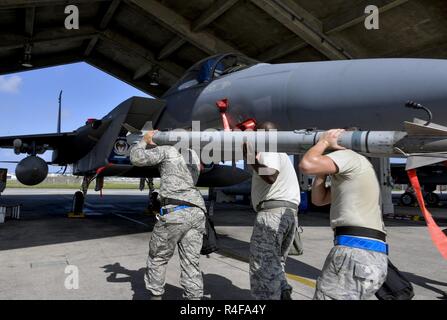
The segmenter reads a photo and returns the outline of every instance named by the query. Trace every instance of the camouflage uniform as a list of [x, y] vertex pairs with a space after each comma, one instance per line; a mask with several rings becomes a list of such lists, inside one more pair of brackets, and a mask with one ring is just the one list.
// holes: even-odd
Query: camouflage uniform
[[387, 271], [388, 259], [386, 254], [378, 252], [343, 246], [334, 246], [330, 252], [326, 260], [322, 271], [322, 275], [318, 278], [314, 298], [314, 300], [366, 300], [371, 298], [380, 288], [386, 279]]
[[[331, 175], [331, 209], [330, 214], [331, 226], [335, 231], [340, 227], [360, 227], [372, 229], [386, 234], [382, 216], [379, 183], [372, 164], [363, 156], [351, 150], [340, 150], [325, 155], [331, 159], [338, 168], [338, 172]], [[386, 253], [346, 246], [336, 245], [330, 252], [323, 267], [322, 274], [317, 281], [314, 299], [359, 300], [366, 300], [372, 297], [382, 285], [387, 275], [388, 261]], [[362, 238], [360, 235], [355, 238]]]
[[283, 292], [287, 291], [291, 292], [292, 288], [287, 282], [284, 268], [288, 253], [292, 245], [297, 227], [297, 211], [289, 208], [277, 208], [273, 209], [265, 209], [258, 212], [257, 215], [250, 244], [250, 275], [251, 293], [257, 300], [280, 300]]
[[[155, 296], [160, 296], [164, 294], [165, 277], [167, 264], [174, 253], [177, 244], [178, 247], [181, 269], [180, 283], [184, 290], [183, 298], [188, 299], [200, 299], [203, 294], [203, 281], [199, 266], [200, 251], [202, 246], [203, 234], [205, 230], [205, 204], [201, 193], [195, 186], [200, 172], [198, 155], [193, 151], [189, 150], [189, 159], [185, 159], [173, 146], [160, 146], [150, 149], [146, 149], [146, 143], [142, 141], [131, 149], [130, 156], [131, 162], [136, 166], [158, 166], [161, 178], [160, 197], [162, 201], [167, 198], [185, 201], [197, 206], [169, 213], [163, 216], [158, 216], [158, 220], [154, 227], [149, 245], [149, 254], [147, 262], [147, 271], [145, 275], [146, 288]], [[172, 208], [176, 205], [167, 205], [162, 208]]]

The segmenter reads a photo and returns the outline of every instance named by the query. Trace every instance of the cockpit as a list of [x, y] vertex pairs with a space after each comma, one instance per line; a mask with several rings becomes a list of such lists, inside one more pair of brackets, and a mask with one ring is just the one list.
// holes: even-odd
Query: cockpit
[[222, 54], [210, 57], [200, 61], [190, 68], [180, 80], [166, 93], [167, 95], [201, 84], [205, 84], [210, 82], [219, 77], [245, 69], [259, 63], [259, 62], [240, 54], [231, 53], [229, 54]]

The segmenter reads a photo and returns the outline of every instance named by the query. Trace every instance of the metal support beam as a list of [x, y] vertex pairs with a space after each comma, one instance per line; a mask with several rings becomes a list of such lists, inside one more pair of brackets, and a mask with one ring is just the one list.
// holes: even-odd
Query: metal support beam
[[[365, 16], [364, 10], [370, 2], [369, 0], [365, 0], [364, 4], [348, 11], [322, 20], [323, 27], [325, 34], [330, 35], [347, 29], [351, 27], [364, 22]], [[285, 42], [280, 45], [268, 50], [259, 56], [257, 60], [268, 62], [280, 58], [298, 50], [304, 48], [308, 45], [305, 41], [297, 38], [294, 38], [289, 41]], [[409, 1], [407, 0], [377, 0], [375, 2], [378, 7], [380, 12], [383, 13]]]
[[[197, 18], [191, 25], [191, 29], [194, 33], [201, 30], [214, 21], [223, 14], [236, 4], [240, 0], [218, 0]], [[163, 59], [169, 56], [187, 42], [186, 40], [180, 37], [175, 37], [161, 49], [157, 59]]]
[[176, 51], [187, 42], [187, 41], [182, 38], [176, 36], [168, 42], [160, 51], [157, 58], [159, 60], [165, 59], [166, 58]]
[[35, 7], [25, 8], [25, 35], [28, 37], [32, 37], [34, 32], [35, 11]]
[[[96, 28], [85, 26], [78, 30], [72, 30], [67, 34], [67, 30], [63, 29], [52, 29], [40, 32], [33, 37], [30, 41], [23, 36], [12, 34], [0, 34], [0, 50], [23, 48], [24, 43], [27, 43], [51, 46], [66, 42], [90, 40], [89, 44], [84, 53], [84, 57], [88, 57], [91, 53], [95, 45], [99, 40], [110, 41], [114, 43], [120, 47], [133, 52], [143, 58], [151, 65], [158, 65], [163, 76], [168, 80], [168, 84], [172, 84], [177, 81], [179, 77], [183, 75], [185, 69], [171, 62], [163, 61], [156, 61], [154, 54], [142, 46], [115, 32], [108, 30], [100, 33]], [[146, 74], [137, 75], [137, 79], [142, 77]], [[78, 55], [77, 60], [82, 60], [82, 56]]]
[[161, 71], [165, 71], [166, 75], [170, 79], [170, 83], [174, 83], [180, 77], [185, 73], [185, 69], [178, 65], [174, 63], [166, 61], [157, 61], [157, 60], [152, 52], [146, 48], [124, 36], [120, 34], [110, 30], [105, 30], [100, 34], [100, 39], [106, 41], [110, 41], [114, 43], [118, 46], [124, 48], [133, 52], [138, 55], [144, 59], [150, 64], [154, 64], [159, 66]]
[[[101, 30], [105, 30], [108, 26], [116, 11], [121, 2], [121, 0], [113, 0], [109, 6], [100, 23], [99, 28]], [[98, 43], [99, 37], [97, 36], [91, 39], [88, 44], [84, 53], [84, 57], [88, 57], [94, 49], [97, 43]]]
[[[354, 8], [336, 15], [327, 18], [322, 21], [326, 34], [330, 34], [342, 31], [365, 21], [365, 9], [369, 4], [373, 4], [369, 0], [365, 0], [363, 4], [359, 4]], [[373, 3], [379, 8], [379, 12], [382, 13], [386, 12], [396, 7], [408, 2], [408, 0], [377, 0]]]
[[160, 23], [174, 33], [208, 54], [213, 54], [229, 52], [239, 52], [238, 50], [212, 34], [204, 31], [196, 32], [192, 32], [190, 22], [186, 19], [169, 8], [163, 5], [159, 2], [155, 0], [125, 0], [134, 8], [143, 12], [152, 19]]
[[300, 38], [295, 37], [290, 40], [285, 42], [266, 51], [257, 57], [257, 60], [265, 62], [269, 62], [273, 60], [277, 59], [299, 50], [308, 46], [308, 44]]
[[104, 15], [99, 26], [100, 30], [102, 30], [106, 29], [108, 25], [116, 11], [121, 2], [121, 0], [113, 0], [110, 5], [108, 9]]
[[26, 71], [33, 70], [67, 64], [81, 62], [82, 58], [78, 52], [68, 51], [70, 52], [62, 52], [55, 54], [44, 56], [33, 55], [32, 60], [33, 67], [29, 68], [21, 66], [16, 57], [10, 59], [6, 59], [2, 61], [2, 65], [0, 67], [0, 75], [16, 72]]
[[143, 81], [133, 80], [131, 71], [122, 67], [111, 60], [101, 55], [99, 55], [95, 52], [96, 53], [86, 59], [87, 63], [114, 77], [131, 85], [153, 96], [158, 97], [162, 95], [168, 88], [164, 86], [153, 87], [149, 85], [147, 81]]
[[[167, 61], [157, 61], [153, 53], [141, 45], [118, 33], [110, 30], [106, 30], [102, 32], [91, 26], [84, 26], [78, 30], [70, 30], [68, 31], [64, 28], [41, 30], [30, 39], [26, 38], [24, 35], [0, 33], [0, 50], [22, 49], [25, 43], [44, 45], [48, 46], [57, 45], [66, 42], [66, 43], [89, 40], [89, 44], [84, 52], [84, 58], [91, 55], [93, 48], [99, 40], [108, 41], [113, 43], [124, 50], [131, 51], [146, 60], [148, 64], [159, 66], [161, 74], [166, 80], [167, 84], [172, 84], [178, 80], [185, 72], [184, 68], [174, 63]], [[83, 56], [78, 54], [78, 60], [82, 60]], [[143, 77], [144, 75], [137, 75], [137, 79]]]
[[143, 77], [152, 70], [153, 66], [154, 65], [148, 64], [144, 64], [146, 65], [142, 65], [139, 69], [138, 68], [135, 72], [132, 78], [132, 80], [137, 80]]
[[69, 0], [71, 1], [63, 0], [2, 0], [0, 3], [0, 10], [7, 9], [13, 9], [31, 7], [51, 6], [64, 5], [72, 5], [90, 3], [94, 2], [98, 2], [111, 1], [109, 0]]
[[297, 1], [291, 0], [280, 0], [281, 3], [287, 8], [300, 17], [308, 24], [316, 30], [320, 32], [324, 31], [323, 30], [323, 23], [304, 8], [297, 3]]
[[306, 42], [326, 56], [328, 58], [334, 60], [345, 59], [349, 59], [352, 57], [342, 49], [336, 45], [326, 36], [317, 30], [313, 28], [310, 24], [306, 22], [304, 18], [300, 16], [282, 2], [277, 0], [252, 0], [250, 1], [263, 10], [278, 21], [284, 26], [300, 37]]
[[87, 57], [90, 55], [97, 43], [99, 39], [99, 36], [95, 36], [93, 37], [92, 37], [87, 46], [85, 51], [84, 52], [84, 56]]
[[200, 17], [191, 24], [191, 31], [198, 31], [204, 28], [210, 24], [234, 6], [239, 0], [218, 0], [205, 11], [200, 15]]
[[26, 37], [23, 35], [8, 33], [0, 33], [0, 49], [3, 50], [22, 48], [25, 43], [36, 44], [56, 45], [62, 42], [69, 42], [80, 41], [90, 39], [99, 33], [94, 27], [84, 26], [78, 30], [67, 30], [64, 28], [41, 30], [31, 38]]

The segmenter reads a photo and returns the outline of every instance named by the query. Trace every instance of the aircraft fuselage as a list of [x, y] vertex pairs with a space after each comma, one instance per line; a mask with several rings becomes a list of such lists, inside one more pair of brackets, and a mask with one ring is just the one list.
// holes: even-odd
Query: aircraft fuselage
[[158, 129], [190, 127], [192, 120], [200, 121], [201, 128], [222, 127], [221, 118], [215, 102], [225, 98], [229, 101], [228, 115], [230, 123], [233, 126], [249, 118], [255, 118], [258, 122], [267, 121], [275, 122], [280, 130], [289, 130], [309, 128], [327, 129], [337, 127], [356, 127], [366, 130], [400, 130], [404, 120], [412, 121], [415, 117], [423, 118], [427, 115], [422, 111], [405, 108], [405, 103], [409, 100], [415, 101], [428, 107], [433, 113], [434, 121], [441, 124], [447, 123], [447, 60], [421, 59], [372, 59], [368, 60], [356, 60], [277, 64], [257, 64], [240, 71], [221, 76], [208, 83], [202, 83], [183, 89], [171, 90], [163, 97], [167, 102], [166, 109], [158, 123]]

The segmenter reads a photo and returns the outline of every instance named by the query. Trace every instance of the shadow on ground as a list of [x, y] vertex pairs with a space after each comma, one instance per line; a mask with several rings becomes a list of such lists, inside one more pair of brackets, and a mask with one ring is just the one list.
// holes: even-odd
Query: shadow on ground
[[[443, 300], [447, 300], [447, 287], [447, 283], [435, 280], [434, 280], [424, 277], [411, 273], [406, 272], [402, 272], [403, 275], [412, 283], [431, 291], [435, 293], [439, 294], [438, 299]], [[434, 286], [435, 285], [441, 286], [445, 287], [445, 290], [442, 290]]]
[[[149, 295], [145, 285], [144, 276], [146, 268], [141, 268], [137, 270], [130, 270], [123, 267], [119, 262], [102, 267], [107, 275], [106, 281], [113, 283], [130, 283], [133, 293], [132, 300], [149, 300]], [[233, 285], [232, 281], [226, 278], [216, 274], [203, 274], [204, 288], [204, 299], [209, 299], [218, 300], [222, 299], [229, 300], [228, 294], [231, 294], [231, 299], [240, 300], [251, 299], [249, 290], [245, 290]], [[182, 299], [183, 289], [166, 283], [165, 289], [165, 293], [163, 296], [163, 300], [178, 300]]]
[[[224, 235], [219, 235], [219, 245], [221, 249], [218, 252], [219, 254], [233, 258], [244, 262], [248, 262], [249, 243], [228, 237]], [[447, 300], [447, 283], [431, 279], [411, 273], [401, 271], [404, 276], [412, 283], [438, 294], [439, 294], [438, 299]], [[321, 273], [321, 270], [298, 260], [289, 258], [286, 263], [286, 273], [293, 274], [302, 277], [316, 280]], [[443, 291], [435, 286], [442, 286], [446, 288]]]
[[[143, 214], [147, 204], [147, 196], [143, 193], [139, 195], [105, 195], [101, 197], [95, 194], [87, 195], [87, 219], [67, 219], [67, 214], [71, 209], [72, 196], [67, 194], [40, 194], [9, 195], [0, 197], [0, 204], [7, 205], [22, 204], [21, 220], [9, 220], [0, 225], [0, 251], [14, 249], [95, 239], [132, 234], [150, 232], [155, 222], [155, 217]], [[250, 206], [240, 203], [233, 203], [227, 204], [223, 203], [215, 205], [215, 213], [213, 217], [216, 226], [252, 226], [256, 215]], [[327, 212], [299, 213], [299, 221], [302, 226], [316, 226], [329, 227], [329, 218]], [[425, 222], [386, 220], [386, 226], [416, 226], [425, 227]], [[439, 224], [442, 228], [447, 224]]]
[[[71, 195], [19, 195], [1, 196], [0, 205], [22, 204], [21, 220], [7, 220], [4, 224], [0, 224], [0, 250], [7, 250], [95, 239], [132, 234], [150, 232], [155, 222], [155, 218], [144, 214], [147, 196], [118, 196], [112, 195], [101, 197], [93, 195], [87, 197], [86, 213], [87, 217], [83, 219], [69, 219], [67, 215], [71, 207]], [[136, 223], [123, 217], [130, 218], [141, 223]]]
[[[219, 235], [219, 244], [220, 250], [216, 253], [236, 259], [240, 261], [248, 263], [249, 243], [242, 241], [223, 235]], [[298, 260], [289, 258], [286, 263], [286, 272], [292, 274], [302, 277], [316, 280], [321, 273], [321, 270]]]

